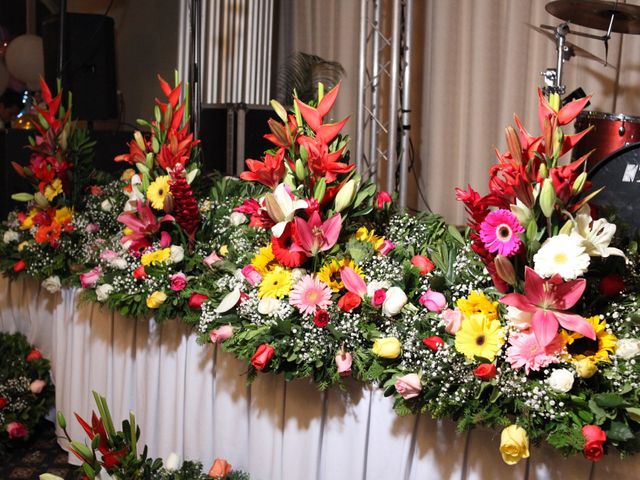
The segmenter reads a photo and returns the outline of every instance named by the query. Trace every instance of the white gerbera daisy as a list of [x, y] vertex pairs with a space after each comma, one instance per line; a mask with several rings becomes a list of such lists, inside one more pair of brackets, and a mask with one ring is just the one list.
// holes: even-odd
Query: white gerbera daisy
[[536, 273], [543, 277], [550, 277], [558, 273], [565, 280], [572, 280], [582, 275], [588, 268], [590, 261], [589, 255], [587, 254], [583, 245], [583, 238], [578, 235], [572, 235], [561, 234], [548, 238], [533, 258]]

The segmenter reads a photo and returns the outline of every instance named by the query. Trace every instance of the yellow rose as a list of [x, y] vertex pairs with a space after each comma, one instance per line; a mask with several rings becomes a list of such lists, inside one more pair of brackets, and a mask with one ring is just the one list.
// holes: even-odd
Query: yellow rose
[[591, 378], [598, 370], [595, 362], [590, 358], [584, 358], [577, 361], [574, 364], [577, 374], [582, 378]]
[[32, 242], [28, 240], [22, 242], [17, 246], [18, 252], [21, 252]]
[[167, 298], [167, 296], [164, 292], [156, 291], [147, 297], [146, 303], [148, 308], [155, 309], [159, 308], [163, 304]]
[[398, 339], [394, 337], [386, 337], [384, 338], [376, 339], [372, 348], [373, 353], [380, 357], [384, 358], [393, 359], [397, 358], [400, 354], [401, 350], [401, 345]]
[[510, 425], [502, 430], [501, 437], [500, 451], [503, 461], [509, 465], [514, 465], [524, 458], [529, 458], [529, 442], [527, 432], [521, 427], [517, 425]]
[[141, 265], [147, 266], [151, 264], [156, 265], [160, 263], [165, 263], [169, 260], [171, 255], [170, 248], [164, 248], [151, 252], [143, 254], [141, 258]]
[[228, 253], [228, 246], [226, 245], [222, 245], [219, 250], [220, 255], [223, 257], [227, 255]]

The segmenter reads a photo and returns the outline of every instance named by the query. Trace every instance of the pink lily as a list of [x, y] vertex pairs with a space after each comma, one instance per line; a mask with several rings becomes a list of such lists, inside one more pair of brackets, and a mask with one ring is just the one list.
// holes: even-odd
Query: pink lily
[[173, 216], [169, 215], [165, 215], [158, 220], [148, 204], [138, 200], [136, 212], [124, 212], [117, 217], [118, 221], [133, 230], [133, 233], [126, 235], [122, 238], [122, 244], [130, 240], [135, 243], [153, 235], [159, 231], [162, 222], [175, 220]]
[[360, 275], [358, 275], [352, 268], [345, 266], [341, 268], [341, 278], [347, 290], [357, 295], [362, 299], [367, 293], [367, 287], [365, 282]]
[[594, 329], [582, 316], [563, 312], [574, 306], [583, 294], [586, 287], [586, 280], [580, 279], [564, 282], [559, 275], [555, 275], [548, 280], [543, 279], [531, 267], [525, 267], [525, 294], [513, 293], [506, 295], [500, 299], [501, 303], [515, 307], [526, 312], [533, 313], [532, 327], [537, 340], [541, 347], [546, 347], [556, 338], [559, 325], [568, 330], [577, 332], [592, 340], [596, 338]]
[[337, 214], [322, 222], [320, 216], [316, 210], [311, 215], [308, 221], [298, 217], [295, 218], [294, 243], [291, 247], [291, 252], [303, 252], [308, 256], [315, 256], [318, 252], [325, 251], [333, 247], [337, 241], [341, 230], [342, 222], [341, 214]]

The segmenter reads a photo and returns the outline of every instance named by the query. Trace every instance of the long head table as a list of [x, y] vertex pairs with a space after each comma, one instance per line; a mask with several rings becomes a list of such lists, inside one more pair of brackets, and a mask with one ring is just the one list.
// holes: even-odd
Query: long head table
[[72, 438], [84, 438], [80, 427], [71, 417], [73, 411], [87, 417], [93, 407], [92, 389], [106, 395], [115, 419], [123, 419], [134, 409], [142, 431], [142, 442], [148, 445], [152, 456], [166, 457], [172, 452], [210, 464], [215, 457], [223, 457], [258, 480], [357, 479], [548, 479], [579, 480], [640, 478], [640, 457], [620, 461], [614, 454], [595, 465], [579, 457], [565, 459], [547, 446], [531, 448], [531, 459], [511, 468], [503, 463], [498, 452], [499, 432], [481, 429], [464, 434], [456, 433], [454, 423], [421, 416], [396, 417], [390, 400], [378, 389], [347, 380], [345, 392], [336, 388], [320, 393], [311, 382], [285, 382], [281, 376], [260, 374], [251, 386], [246, 386], [245, 365], [217, 348], [198, 346], [190, 329], [175, 321], [157, 325], [153, 320], [136, 321], [110, 312], [92, 304], [77, 304], [77, 289], [65, 289], [52, 295], [31, 280], [12, 281], [0, 278], [0, 331], [21, 331], [51, 359], [56, 391], [56, 408], [66, 414]]

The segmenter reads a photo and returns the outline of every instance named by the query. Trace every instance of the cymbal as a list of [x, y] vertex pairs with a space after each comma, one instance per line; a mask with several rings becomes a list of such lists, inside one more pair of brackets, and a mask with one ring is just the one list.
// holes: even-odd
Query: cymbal
[[[576, 45], [570, 42], [565, 40], [565, 46], [569, 51], [569, 56], [576, 56], [595, 61], [600, 63], [606, 66], [609, 66], [615, 69], [615, 66], [607, 62], [603, 59]], [[547, 30], [528, 23], [526, 23], [527, 26], [537, 32], [542, 34], [551, 40], [555, 42], [555, 35], [553, 31]]]
[[577, 25], [607, 31], [613, 13], [614, 19], [611, 32], [635, 34], [640, 34], [640, 6], [612, 1], [588, 0], [557, 0], [546, 4], [545, 9], [553, 16]]

